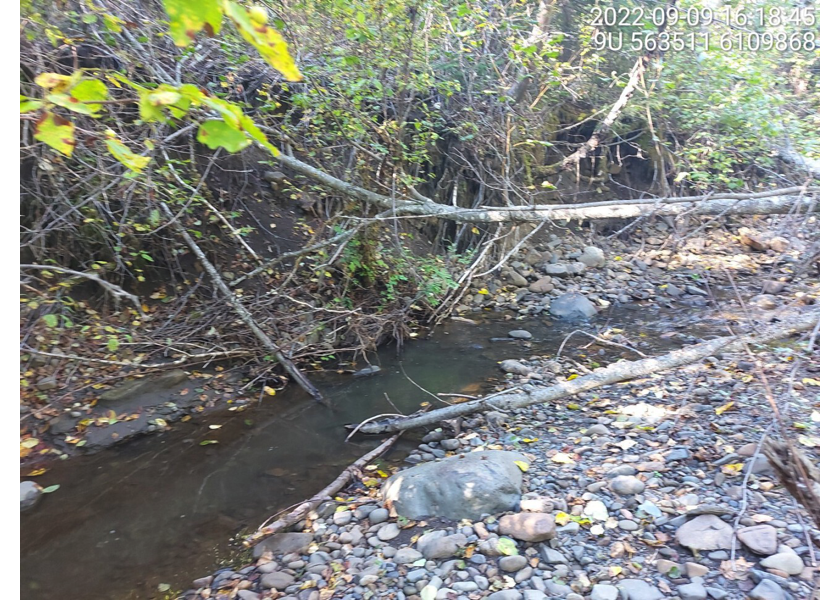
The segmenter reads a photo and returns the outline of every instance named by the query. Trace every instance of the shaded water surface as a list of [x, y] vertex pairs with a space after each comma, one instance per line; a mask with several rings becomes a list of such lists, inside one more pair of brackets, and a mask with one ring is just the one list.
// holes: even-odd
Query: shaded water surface
[[[496, 361], [555, 352], [572, 327], [546, 320], [512, 321], [490, 320], [475, 326], [453, 322], [437, 330], [431, 339], [412, 341], [399, 359], [391, 348], [384, 348], [370, 360], [383, 368], [378, 376], [361, 380], [335, 374], [313, 375], [313, 381], [334, 404], [334, 411], [312, 403], [298, 388], [292, 388], [246, 411], [225, 413], [174, 425], [171, 431], [138, 439], [94, 455], [56, 464], [42, 477], [44, 485], [60, 484], [60, 490], [44, 497], [35, 509], [21, 515], [21, 589], [23, 597], [35, 600], [60, 597], [66, 600], [157, 598], [157, 584], [168, 583], [173, 590], [189, 588], [191, 580], [214, 571], [218, 560], [231, 555], [230, 539], [239, 530], [251, 532], [275, 511], [311, 496], [339, 474], [347, 465], [380, 442], [375, 438], [344, 444], [344, 425], [379, 413], [410, 412], [431, 398], [414, 386], [405, 375], [432, 392], [460, 392], [480, 395], [485, 379], [500, 376]], [[633, 306], [610, 314], [610, 324], [621, 326], [630, 338], [642, 331], [646, 340], [657, 340], [651, 333], [669, 328], [661, 313]], [[518, 342], [489, 342], [490, 338], [505, 336], [508, 330], [526, 328], [535, 335], [529, 348]], [[576, 337], [566, 348], [581, 347], [592, 340]], [[672, 339], [658, 342], [659, 350], [683, 343]], [[405, 453], [413, 443], [405, 440], [392, 458]], [[602, 321], [583, 327], [593, 333]], [[201, 440], [218, 440], [218, 444], [201, 446]], [[209, 430], [210, 424], [222, 424], [221, 429]]]

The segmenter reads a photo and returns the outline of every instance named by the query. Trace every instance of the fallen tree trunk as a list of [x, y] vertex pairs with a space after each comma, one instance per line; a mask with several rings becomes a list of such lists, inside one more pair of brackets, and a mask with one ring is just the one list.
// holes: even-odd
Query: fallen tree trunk
[[440, 421], [479, 412], [491, 410], [509, 411], [534, 404], [552, 401], [607, 385], [645, 376], [658, 372], [690, 364], [712, 355], [731, 345], [763, 343], [788, 336], [794, 333], [814, 329], [820, 315], [809, 313], [772, 326], [760, 333], [744, 336], [728, 336], [685, 347], [658, 357], [615, 363], [605, 368], [600, 368], [591, 374], [541, 389], [497, 394], [491, 397], [474, 400], [423, 413], [400, 418], [388, 418], [369, 422], [360, 427], [359, 432], [367, 434], [381, 434], [399, 432], [414, 428], [433, 425]]
[[379, 207], [385, 210], [379, 217], [398, 216], [423, 216], [440, 218], [462, 223], [518, 222], [552, 220], [569, 221], [620, 218], [634, 218], [655, 214], [670, 216], [690, 214], [696, 216], [715, 216], [723, 213], [735, 215], [746, 214], [785, 214], [796, 208], [819, 210], [819, 199], [802, 195], [816, 191], [805, 186], [752, 194], [717, 194], [707, 197], [689, 197], [598, 202], [578, 205], [537, 205], [513, 207], [483, 207], [471, 209], [436, 203], [431, 199], [415, 193], [412, 200], [391, 198], [348, 183], [291, 156], [280, 154], [274, 157], [277, 162], [342, 194]]
[[339, 492], [349, 483], [352, 476], [360, 476], [362, 468], [371, 461], [388, 451], [402, 434], [398, 434], [391, 437], [347, 467], [336, 479], [314, 496], [299, 505], [291, 512], [267, 525], [262, 527], [243, 542], [246, 547], [250, 547], [262, 540], [299, 522], [310, 512]]

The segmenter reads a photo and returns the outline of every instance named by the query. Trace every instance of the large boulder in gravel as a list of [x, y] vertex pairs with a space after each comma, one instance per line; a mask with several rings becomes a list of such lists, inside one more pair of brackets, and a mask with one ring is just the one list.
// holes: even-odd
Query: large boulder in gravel
[[571, 320], [588, 318], [597, 314], [597, 310], [593, 304], [583, 295], [576, 293], [567, 293], [559, 296], [551, 301], [549, 311], [551, 315], [563, 319]]
[[522, 491], [522, 471], [515, 461], [529, 462], [524, 456], [518, 453], [503, 451], [480, 451], [452, 457], [436, 462], [425, 463], [399, 472], [388, 480], [382, 491], [385, 500], [390, 501], [399, 515], [411, 519], [419, 519], [423, 517], [440, 517], [455, 520], [467, 519], [476, 520], [484, 514], [495, 514], [516, 509], [519, 503]]
[[732, 542], [733, 530], [731, 526], [717, 516], [709, 514], [704, 514], [680, 526], [676, 533], [676, 539], [679, 544], [694, 550], [701, 550], [706, 551], [710, 550], [729, 549]]

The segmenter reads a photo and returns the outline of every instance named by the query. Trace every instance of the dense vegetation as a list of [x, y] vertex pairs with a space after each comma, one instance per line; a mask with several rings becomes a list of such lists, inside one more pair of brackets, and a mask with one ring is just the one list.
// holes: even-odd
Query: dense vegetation
[[[317, 363], [343, 349], [365, 349], [392, 337], [402, 341], [415, 321], [442, 313], [468, 272], [495, 264], [522, 234], [517, 223], [469, 223], [437, 218], [399, 217], [398, 203], [422, 197], [455, 208], [507, 207], [764, 190], [806, 183], [819, 150], [819, 6], [794, 0], [731, 1], [711, 10], [704, 1], [428, 2], [331, 0], [242, 5], [232, 0], [137, 2], [32, 0], [21, 4], [22, 335], [25, 360], [60, 351], [104, 361], [72, 375], [72, 390], [90, 391], [105, 371], [178, 359], [186, 364], [233, 357], [260, 360], [268, 377], [277, 355], [260, 345], [248, 318], [293, 359]], [[36, 408], [49, 400], [27, 366], [22, 372], [24, 394]], [[306, 177], [277, 161], [294, 156], [324, 177]], [[633, 94], [610, 122], [602, 126], [624, 89]], [[244, 319], [220, 290], [226, 285], [249, 317]], [[593, 145], [572, 162], [566, 159], [593, 139]], [[343, 192], [327, 175], [356, 187]], [[365, 193], [378, 195], [380, 205], [365, 201]], [[609, 15], [633, 16], [622, 24]]]

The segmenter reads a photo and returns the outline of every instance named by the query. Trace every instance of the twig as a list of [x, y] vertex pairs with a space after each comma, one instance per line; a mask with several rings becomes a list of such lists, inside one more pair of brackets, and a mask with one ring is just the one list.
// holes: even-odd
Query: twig
[[77, 271], [61, 267], [49, 265], [21, 264], [20, 269], [30, 269], [54, 271], [84, 278], [96, 282], [114, 296], [118, 304], [121, 298], [127, 298], [136, 308], [140, 317], [146, 320], [147, 316], [143, 312], [138, 296], [125, 291], [120, 287], [104, 280], [94, 274]]
[[396, 442], [401, 434], [397, 434], [391, 437], [347, 467], [335, 480], [307, 501], [300, 504], [296, 509], [286, 516], [266, 526], [262, 527], [243, 542], [245, 547], [251, 547], [260, 541], [300, 521], [312, 510], [338, 492], [347, 485], [354, 474], [359, 473], [364, 466], [390, 449]]

